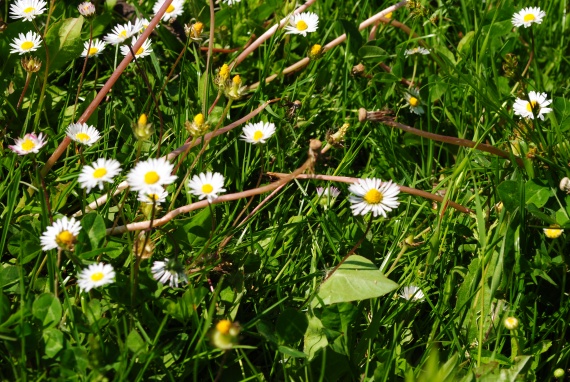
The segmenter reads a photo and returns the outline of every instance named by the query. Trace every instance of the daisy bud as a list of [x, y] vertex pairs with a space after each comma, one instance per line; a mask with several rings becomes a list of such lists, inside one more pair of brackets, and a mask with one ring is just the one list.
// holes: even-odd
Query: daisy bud
[[233, 323], [229, 320], [220, 320], [212, 330], [211, 339], [212, 344], [216, 347], [223, 350], [227, 350], [232, 349], [234, 345], [238, 344], [238, 337], [240, 330], [239, 324]]
[[326, 188], [318, 187], [316, 190], [318, 197], [318, 203], [325, 209], [332, 205], [340, 194], [340, 191], [335, 187], [331, 186]]
[[203, 31], [204, 24], [201, 22], [197, 22], [191, 25], [192, 26], [185, 25], [185, 32], [187, 36], [191, 39], [195, 41], [199, 41], [202, 40], [201, 35]]
[[192, 122], [188, 121], [185, 122], [185, 126], [187, 130], [191, 136], [196, 137], [204, 135], [209, 129], [210, 125], [205, 119], [201, 112], [194, 117]]
[[40, 70], [42, 63], [38, 58], [34, 57], [29, 57], [31, 58], [22, 58], [21, 60], [21, 64], [25, 71], [29, 73], [32, 73], [37, 72]]
[[567, 193], [568, 194], [570, 194], [570, 180], [568, 177], [564, 177], [560, 182], [559, 186], [560, 190]]
[[137, 122], [133, 126], [133, 133], [137, 139], [142, 141], [149, 140], [151, 136], [154, 132], [154, 129], [150, 123], [147, 123], [147, 116], [143, 112], [140, 116]]
[[78, 6], [78, 10], [81, 15], [87, 18], [94, 16], [96, 10], [94, 5], [90, 2], [83, 2]]
[[518, 328], [519, 324], [519, 322], [517, 318], [513, 317], [507, 317], [504, 321], [503, 323], [506, 329], [511, 330], [509, 331], [515, 330]]
[[316, 60], [320, 59], [323, 55], [323, 48], [321, 45], [317, 44], [316, 44], [312, 46], [309, 53], [309, 58], [312, 60]]
[[241, 86], [242, 84], [241, 76], [237, 75], [232, 78], [231, 85], [227, 89], [226, 87], [225, 95], [229, 98], [235, 100], [239, 99], [243, 96], [244, 92], [245, 94], [246, 86]]
[[564, 377], [565, 373], [564, 369], [560, 368], [559, 368], [555, 370], [553, 374], [555, 378], [560, 379]]

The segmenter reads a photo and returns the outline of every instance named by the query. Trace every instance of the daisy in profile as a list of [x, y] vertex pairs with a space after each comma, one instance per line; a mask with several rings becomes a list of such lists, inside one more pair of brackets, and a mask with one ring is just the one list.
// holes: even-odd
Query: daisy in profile
[[354, 194], [349, 197], [350, 204], [354, 215], [364, 215], [371, 211], [374, 217], [381, 215], [386, 218], [386, 213], [398, 207], [399, 203], [397, 196], [400, 191], [398, 186], [391, 181], [387, 182], [383, 182], [379, 179], [375, 178], [368, 178], [364, 179], [360, 179], [349, 187], [349, 191]]
[[285, 27], [287, 34], [302, 34], [305, 38], [307, 33], [311, 33], [316, 31], [318, 27], [318, 23], [319, 19], [315, 13], [309, 12], [305, 12], [293, 15], [289, 20], [289, 25]]
[[551, 104], [552, 100], [547, 100], [547, 93], [539, 93], [534, 91], [530, 91], [528, 95], [528, 100], [517, 98], [515, 102], [513, 107], [515, 115], [518, 115], [524, 118], [534, 119], [534, 113], [542, 120], [544, 120], [544, 115], [552, 111], [553, 109], [546, 107]]
[[236, 3], [238, 3], [242, 0], [222, 0], [222, 2], [230, 6], [231, 6]]
[[248, 123], [243, 129], [243, 134], [239, 137], [245, 141], [252, 144], [265, 143], [267, 139], [271, 137], [275, 132], [275, 126], [273, 123], [263, 122], [259, 122], [254, 124]]
[[138, 195], [138, 200], [143, 203], [148, 204], [153, 204], [159, 205], [165, 202], [168, 195], [167, 191], [163, 189], [162, 191], [154, 193], [151, 193], [140, 191]]
[[65, 250], [73, 250], [76, 239], [81, 229], [80, 223], [73, 218], [69, 219], [67, 217], [63, 217], [52, 224], [51, 226], [47, 227], [45, 231], [40, 238], [42, 249], [45, 251], [52, 249], [59, 248]]
[[406, 100], [407, 104], [406, 106], [409, 106], [411, 111], [416, 114], [419, 115], [424, 114], [424, 109], [420, 98], [419, 91], [416, 89], [409, 89], [409, 93], [406, 93], [404, 96]]
[[37, 16], [43, 14], [46, 9], [47, 2], [40, 0], [16, 0], [15, 3], [10, 6], [10, 15], [12, 19], [23, 19], [26, 21], [31, 21]]
[[425, 296], [422, 290], [416, 286], [412, 285], [404, 287], [403, 287], [401, 292], [398, 296], [409, 301], [419, 301], [424, 300]]
[[193, 178], [189, 181], [188, 185], [191, 193], [199, 197], [200, 200], [206, 198], [208, 201], [210, 203], [218, 197], [218, 193], [221, 193], [227, 190], [223, 188], [224, 184], [224, 178], [221, 174], [216, 172], [214, 173], [208, 171], [208, 172], [193, 176]]
[[414, 48], [405, 50], [405, 53], [404, 53], [406, 57], [417, 54], [424, 55], [429, 55], [430, 53], [431, 52], [427, 49], [422, 47], [416, 47]]
[[[182, 15], [183, 11], [184, 0], [173, 0], [166, 10], [164, 14], [161, 19], [162, 21], [167, 22], [171, 19], [173, 20], [177, 18], [178, 16]], [[156, 15], [165, 2], [165, 0], [158, 0], [153, 7], [153, 13]]]
[[165, 261], [155, 261], [151, 269], [152, 274], [154, 279], [164, 284], [168, 283], [172, 287], [178, 287], [179, 282], [186, 283], [188, 282], [188, 280], [183, 267], [180, 263], [173, 259], [165, 259]]
[[134, 191], [140, 191], [151, 194], [156, 194], [163, 191], [163, 186], [173, 183], [177, 179], [176, 175], [171, 175], [174, 166], [164, 158], [160, 158], [156, 159], [152, 158], [145, 161], [140, 162], [127, 174], [127, 181], [130, 187]]
[[93, 39], [89, 45], [89, 41], [88, 41], [84, 43], [84, 50], [81, 55], [83, 57], [87, 57], [87, 56], [91, 57], [99, 55], [105, 48], [106, 44], [98, 39]]
[[19, 155], [25, 155], [31, 153], [38, 153], [41, 148], [46, 144], [43, 134], [41, 132], [37, 137], [34, 133], [30, 133], [21, 138], [17, 138], [14, 144], [7, 147]]
[[68, 126], [66, 132], [68, 137], [73, 140], [79, 143], [89, 146], [93, 145], [100, 137], [100, 134], [96, 128], [92, 126], [89, 126], [85, 123], [73, 123]]
[[[150, 21], [146, 18], [137, 18], [135, 21], [135, 25], [141, 25], [141, 29], [137, 32], [139, 33], [143, 33], [148, 27], [150, 23]], [[159, 28], [159, 25], [157, 25], [156, 28]]]
[[[151, 41], [152, 40], [149, 39], [145, 40], [141, 47], [135, 52], [134, 51], [136, 59], [141, 58], [148, 56], [152, 51], [151, 45]], [[131, 49], [133, 49], [126, 46], [121, 46], [120, 48], [121, 52], [125, 57], [131, 55]], [[134, 45], [137, 40], [134, 36], [131, 42], [131, 47], [134, 46]]]
[[546, 237], [551, 239], [555, 239], [561, 236], [564, 231], [563, 229], [556, 225], [552, 225], [548, 228], [544, 228], [543, 231]]
[[81, 15], [88, 18], [94, 16], [94, 15], [96, 11], [95, 6], [90, 2], [83, 2], [78, 6], [78, 10]]
[[519, 27], [524, 26], [525, 28], [530, 26], [534, 23], [541, 24], [543, 19], [546, 15], [544, 11], [543, 11], [538, 7], [527, 7], [518, 12], [513, 15], [512, 19], [512, 23], [515, 27]]
[[113, 283], [115, 276], [115, 272], [113, 268], [110, 264], [98, 263], [96, 264], [91, 264], [88, 268], [84, 269], [79, 273], [77, 283], [82, 291], [88, 292], [92, 289], [108, 284]]
[[130, 21], [123, 25], [119, 25], [114, 28], [111, 33], [106, 35], [104, 39], [107, 43], [115, 45], [120, 44], [126, 41], [126, 39], [131, 37], [138, 33], [143, 27], [141, 20], [136, 19], [134, 25]]
[[78, 178], [78, 181], [82, 188], [86, 188], [86, 192], [90, 193], [91, 189], [97, 186], [102, 190], [104, 182], [112, 183], [115, 176], [119, 174], [121, 170], [120, 163], [113, 159], [98, 158], [93, 164], [84, 166]]
[[18, 37], [14, 38], [13, 42], [9, 45], [13, 48], [9, 53], [19, 53], [20, 55], [31, 52], [36, 51], [40, 47], [41, 43], [41, 37], [37, 33], [30, 31], [25, 34], [19, 33]]

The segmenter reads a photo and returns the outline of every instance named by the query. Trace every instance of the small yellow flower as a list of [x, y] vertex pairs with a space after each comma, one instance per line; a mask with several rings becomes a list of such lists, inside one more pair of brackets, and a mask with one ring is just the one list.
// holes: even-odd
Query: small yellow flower
[[309, 58], [313, 60], [317, 60], [321, 58], [324, 52], [322, 46], [318, 44], [314, 44], [311, 48], [309, 54]]
[[393, 12], [390, 12], [385, 15], [384, 16], [385, 18], [390, 19], [392, 18], [393, 14]]

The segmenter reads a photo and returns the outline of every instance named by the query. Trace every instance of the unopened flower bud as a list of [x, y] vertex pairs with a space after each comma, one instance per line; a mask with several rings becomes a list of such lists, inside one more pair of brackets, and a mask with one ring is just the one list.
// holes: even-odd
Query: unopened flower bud
[[211, 341], [214, 346], [220, 349], [224, 350], [228, 350], [238, 343], [238, 337], [240, 330], [239, 324], [233, 323], [229, 320], [222, 320], [217, 323], [212, 331], [211, 337]]
[[316, 60], [320, 59], [323, 55], [323, 49], [321, 45], [317, 44], [316, 44], [312, 46], [309, 53], [309, 58], [312, 60]]
[[140, 116], [137, 122], [133, 126], [133, 130], [135, 137], [139, 140], [144, 141], [150, 139], [151, 135], [154, 133], [154, 129], [150, 123], [147, 123], [147, 116], [143, 112]]
[[94, 16], [96, 10], [94, 5], [90, 2], [83, 2], [78, 6], [78, 10], [81, 15], [87, 18]]
[[40, 70], [42, 63], [38, 58], [33, 57], [27, 58], [25, 57], [21, 59], [21, 64], [25, 71], [29, 73], [32, 73], [37, 72]]
[[506, 329], [511, 330], [515, 330], [517, 329], [519, 325], [519, 321], [517, 318], [513, 317], [507, 317], [504, 321], [503, 323]]
[[232, 78], [231, 83], [230, 85], [226, 87], [225, 91], [225, 95], [229, 98], [235, 100], [239, 99], [243, 96], [244, 92], [245, 94], [246, 86], [241, 86], [242, 84], [241, 76], [237, 75]]
[[564, 369], [560, 368], [559, 368], [555, 370], [553, 374], [555, 378], [560, 379], [564, 377], [565, 373]]
[[184, 26], [185, 34], [191, 39], [195, 41], [199, 41], [203, 39], [202, 38], [201, 35], [203, 31], [204, 25], [203, 23], [199, 21], [191, 25], [188, 24]]
[[565, 178], [562, 178], [559, 184], [559, 186], [560, 190], [567, 193], [568, 194], [570, 194], [570, 179], [567, 177], [563, 177]]
[[208, 131], [210, 127], [208, 123], [201, 112], [194, 117], [192, 122], [188, 121], [185, 122], [185, 126], [187, 130], [191, 136], [196, 137], [204, 135]]

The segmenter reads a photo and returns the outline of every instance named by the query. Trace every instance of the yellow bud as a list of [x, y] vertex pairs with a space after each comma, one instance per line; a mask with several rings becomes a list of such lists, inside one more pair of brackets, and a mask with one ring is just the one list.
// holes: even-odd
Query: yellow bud
[[315, 60], [315, 59], [319, 59], [322, 55], [323, 53], [323, 49], [321, 45], [317, 44], [316, 44], [312, 46], [309, 53], [309, 58]]
[[203, 125], [205, 120], [203, 115], [201, 112], [194, 117], [194, 122], [198, 125]]
[[138, 126], [141, 127], [142, 127], [146, 126], [147, 122], [147, 118], [146, 114], [142, 113], [139, 118], [138, 122]]
[[232, 81], [233, 85], [238, 86], [240, 86], [242, 82], [241, 79], [242, 78], [238, 75], [237, 75], [233, 77]]
[[203, 30], [204, 24], [200, 22], [196, 22], [193, 26], [193, 30], [197, 36], [201, 34]]
[[391, 19], [393, 15], [393, 12], [388, 12], [390, 13], [387, 13], [384, 17], [388, 19]]
[[229, 66], [227, 64], [223, 64], [219, 71], [219, 75], [221, 79], [225, 81], [229, 78], [230, 72]]

